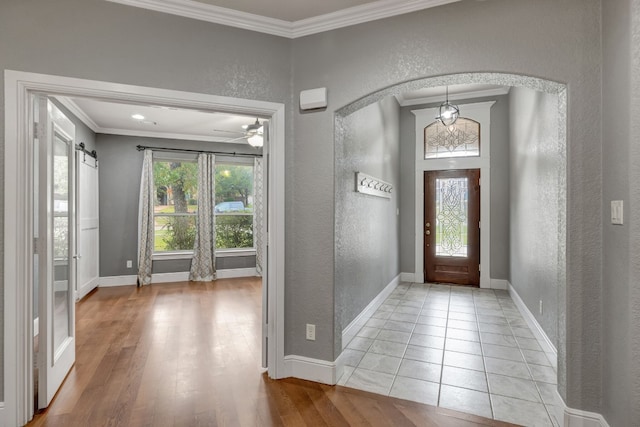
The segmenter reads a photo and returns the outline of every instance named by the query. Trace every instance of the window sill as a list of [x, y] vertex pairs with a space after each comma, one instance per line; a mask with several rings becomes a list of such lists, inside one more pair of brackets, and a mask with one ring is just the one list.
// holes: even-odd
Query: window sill
[[[234, 257], [253, 256], [257, 253], [252, 247], [251, 249], [224, 249], [216, 251], [216, 258]], [[191, 259], [193, 256], [193, 252], [189, 251], [183, 251], [179, 252], [169, 252], [157, 253], [153, 254], [152, 259], [160, 261], [166, 260], [187, 259]]]
[[154, 253], [152, 257], [153, 260], [165, 260], [186, 259], [190, 259], [194, 256], [192, 251], [182, 251], [180, 252], [170, 252]]
[[251, 248], [249, 249], [222, 249], [216, 251], [216, 258], [233, 257], [250, 256], [254, 256], [256, 253], [255, 249]]

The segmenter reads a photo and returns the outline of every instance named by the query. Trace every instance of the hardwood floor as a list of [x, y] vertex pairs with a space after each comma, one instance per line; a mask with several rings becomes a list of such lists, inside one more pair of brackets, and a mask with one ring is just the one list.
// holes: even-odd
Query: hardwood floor
[[97, 289], [76, 306], [77, 361], [49, 408], [35, 417], [28, 426], [302, 426], [504, 426], [508, 424], [443, 409], [337, 386], [330, 386], [296, 379], [272, 380], [260, 369], [261, 339], [261, 282], [255, 278], [218, 280], [214, 282], [161, 284], [138, 288], [132, 286]]

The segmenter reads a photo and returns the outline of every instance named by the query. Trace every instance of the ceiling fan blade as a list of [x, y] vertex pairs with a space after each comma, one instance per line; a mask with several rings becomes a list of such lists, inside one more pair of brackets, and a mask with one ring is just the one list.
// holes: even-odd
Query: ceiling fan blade
[[224, 141], [228, 143], [233, 142], [244, 139], [248, 138], [247, 137], [247, 135], [243, 135], [243, 136], [235, 138], [234, 138], [226, 141]]
[[214, 132], [227, 133], [242, 134], [246, 133], [243, 131], [236, 131], [230, 130], [216, 129], [211, 130]]

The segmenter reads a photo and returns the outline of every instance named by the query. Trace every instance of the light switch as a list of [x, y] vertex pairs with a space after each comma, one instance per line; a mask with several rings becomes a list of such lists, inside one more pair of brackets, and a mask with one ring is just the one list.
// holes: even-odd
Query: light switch
[[613, 200], [615, 201], [611, 201], [611, 222], [612, 224], [621, 225], [623, 224], [623, 201], [621, 200]]

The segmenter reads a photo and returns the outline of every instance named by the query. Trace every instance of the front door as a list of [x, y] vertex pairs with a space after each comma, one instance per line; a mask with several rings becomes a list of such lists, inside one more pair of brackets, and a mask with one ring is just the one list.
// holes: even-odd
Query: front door
[[440, 282], [465, 285], [479, 285], [480, 267], [480, 169], [463, 170], [428, 171], [424, 173], [425, 204], [424, 209], [424, 267], [425, 282]]

